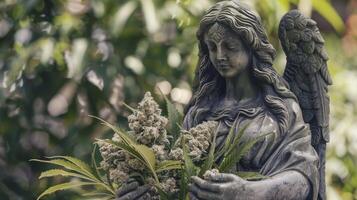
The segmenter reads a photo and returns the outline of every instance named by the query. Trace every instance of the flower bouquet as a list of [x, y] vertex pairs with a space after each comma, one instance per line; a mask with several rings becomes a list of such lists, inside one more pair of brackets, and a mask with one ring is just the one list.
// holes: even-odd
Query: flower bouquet
[[[172, 103], [165, 96], [168, 116], [161, 116], [161, 108], [148, 91], [136, 108], [127, 107], [133, 112], [128, 117], [128, 131], [119, 128], [99, 118], [94, 117], [114, 132], [112, 139], [97, 139], [92, 156], [92, 166], [76, 158], [67, 156], [54, 156], [44, 160], [33, 159], [33, 161], [52, 164], [61, 167], [40, 173], [40, 179], [57, 176], [63, 176], [75, 178], [69, 182], [52, 186], [39, 195], [38, 200], [47, 195], [60, 190], [65, 190], [80, 187], [80, 193], [88, 199], [115, 199], [121, 187], [133, 180], [150, 186], [149, 192], [144, 193], [147, 199], [188, 199], [188, 185], [192, 176], [199, 176], [204, 177], [211, 173], [228, 172], [253, 145], [268, 134], [263, 135], [243, 144], [238, 144], [247, 126], [243, 127], [236, 133], [232, 128], [227, 135], [225, 143], [220, 150], [216, 150], [216, 135], [218, 122], [212, 121], [206, 121], [188, 130], [181, 129], [182, 114], [177, 111]], [[266, 178], [256, 172], [237, 172], [242, 177], [247, 179]], [[102, 161], [98, 164], [94, 156], [98, 146]]]

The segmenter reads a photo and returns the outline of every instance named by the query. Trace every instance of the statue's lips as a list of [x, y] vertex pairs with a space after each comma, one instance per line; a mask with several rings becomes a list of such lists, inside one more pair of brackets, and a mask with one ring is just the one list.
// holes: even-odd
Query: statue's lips
[[225, 70], [230, 69], [230, 65], [226, 64], [219, 64], [218, 66], [218, 70], [219, 69]]

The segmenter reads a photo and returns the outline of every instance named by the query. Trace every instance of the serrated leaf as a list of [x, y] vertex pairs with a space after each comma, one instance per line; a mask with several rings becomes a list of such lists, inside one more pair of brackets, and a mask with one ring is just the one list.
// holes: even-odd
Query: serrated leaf
[[98, 141], [103, 141], [114, 145], [126, 151], [135, 157], [143, 163], [150, 171], [154, 177], [157, 183], [158, 182], [159, 182], [155, 169], [156, 162], [155, 155], [152, 149], [144, 145], [137, 144], [137, 142], [133, 139], [130, 136], [127, 132], [121, 129], [114, 126], [102, 119], [94, 116], [90, 116], [99, 120], [106, 126], [110, 128], [121, 138], [121, 142], [116, 142], [109, 140], [100, 140]]
[[93, 176], [88, 176], [86, 171], [82, 170], [81, 168], [69, 161], [68, 161], [61, 159], [44, 160], [34, 159], [29, 160], [39, 162], [52, 164], [60, 166], [64, 168], [75, 172], [86, 177], [88, 178], [86, 179], [93, 181], [93, 183], [100, 185], [106, 189], [110, 192], [114, 194], [115, 193], [110, 187], [100, 180], [97, 179], [92, 177]]
[[96, 200], [94, 199], [101, 200], [113, 200], [115, 199], [115, 195], [108, 193], [95, 191], [93, 192], [87, 192], [81, 195], [84, 197], [87, 197], [84, 199], [89, 200], [89, 199], [92, 200]]
[[67, 160], [67, 161], [71, 162], [80, 168], [87, 176], [93, 178], [91, 179], [97, 180], [99, 181], [97, 177], [93, 174], [92, 170], [89, 165], [82, 161], [76, 158], [68, 156], [52, 156], [47, 158], [52, 159], [54, 159], [58, 158]]
[[157, 173], [163, 171], [167, 170], [182, 169], [183, 165], [184, 164], [180, 161], [174, 160], [166, 160], [161, 162], [157, 165], [156, 170]]
[[[69, 170], [71, 170], [87, 177], [91, 179], [93, 178], [87, 176], [87, 172], [83, 170], [79, 167], [71, 162], [61, 159], [42, 160], [38, 159], [32, 159], [29, 161], [34, 161], [39, 162], [52, 164], [56, 165], [61, 166]], [[95, 178], [94, 181], [96, 180]]]
[[50, 170], [45, 171], [40, 174], [39, 179], [50, 177], [57, 176], [71, 177], [75, 177], [83, 179], [92, 181], [93, 180], [85, 176], [81, 175], [77, 173], [74, 173], [70, 172], [60, 169], [52, 169]]
[[[96, 152], [97, 150], [98, 144], [94, 143], [94, 145], [91, 155], [91, 160], [92, 166], [95, 170], [95, 176], [99, 178], [100, 180], [101, 175], [98, 169], [100, 168], [97, 165], [96, 158], [95, 154], [96, 156]], [[113, 188], [111, 184], [110, 186]]]
[[169, 195], [162, 189], [160, 185], [156, 184], [155, 185], [155, 186], [159, 194], [160, 198], [160, 200], [169, 200]]
[[241, 138], [250, 124], [251, 123], [247, 123], [243, 128], [239, 130], [238, 134], [235, 136], [233, 141], [229, 146], [226, 151], [224, 155], [225, 157], [233, 151], [237, 147], [239, 143]]
[[199, 170], [197, 166], [196, 167], [189, 155], [188, 150], [185, 139], [185, 137], [182, 137], [182, 143], [181, 141], [183, 152], [184, 162], [185, 172], [188, 178], [189, 177], [198, 175], [198, 170]]
[[89, 115], [89, 116], [98, 120], [102, 122], [102, 124], [113, 130], [120, 138], [125, 144], [130, 145], [134, 144], [136, 143], [134, 139], [125, 131], [119, 128], [114, 126], [108, 122], [100, 118], [95, 116]]
[[144, 145], [134, 145], [135, 150], [140, 154], [142, 159], [153, 174], [155, 176], [156, 176], [155, 169], [156, 163], [155, 154], [153, 150], [148, 147]]
[[251, 139], [246, 142], [242, 144], [237, 146], [224, 157], [222, 162], [219, 167], [219, 171], [223, 173], [228, 171], [230, 169], [237, 163], [238, 163], [243, 156], [261, 139], [266, 137], [268, 135], [273, 133], [267, 133], [269, 134], [264, 134], [257, 137], [253, 139]]
[[[168, 117], [168, 127], [167, 129], [169, 133], [173, 138], [172, 142], [173, 141], [175, 141], [179, 138], [181, 129], [180, 124], [182, 124], [183, 116], [183, 114], [178, 111], [173, 103], [163, 94], [161, 95], [164, 97], [166, 104], [167, 111]], [[160, 92], [162, 93], [161, 90]]]
[[188, 179], [190, 178], [187, 175], [185, 168], [183, 169], [185, 170], [181, 170], [179, 171], [180, 175], [180, 182], [179, 186], [180, 184], [179, 195], [179, 199], [183, 199], [186, 200], [188, 195], [188, 189], [187, 187], [189, 183]]
[[126, 143], [122, 142], [115, 142], [111, 140], [98, 140], [100, 141], [108, 143], [114, 145], [119, 148], [126, 151], [128, 153], [143, 163], [148, 169], [152, 174], [157, 182], [159, 182], [155, 169], [156, 162], [155, 155], [152, 149], [144, 145], [135, 144], [134, 140], [131, 145], [127, 145]]
[[[237, 120], [236, 122], [235, 120], [231, 128], [230, 129], [228, 134], [225, 140], [225, 142], [223, 147], [217, 154], [216, 152], [215, 159], [215, 160], [219, 159], [223, 154], [227, 152], [229, 148], [232, 144], [233, 143], [232, 141], [235, 135], [235, 132], [234, 132], [236, 124], [237, 124]], [[239, 133], [238, 136], [236, 137], [239, 137]], [[239, 138], [238, 139], [239, 141]]]
[[61, 190], [65, 190], [75, 188], [73, 187], [78, 187], [90, 185], [95, 185], [95, 183], [83, 182], [67, 182], [69, 183], [64, 183], [53, 186], [47, 189], [42, 193], [41, 193], [37, 199], [38, 200], [45, 196]]
[[92, 198], [86, 198], [86, 200], [113, 200], [116, 198], [114, 197], [96, 197]]
[[142, 161], [141, 156], [134, 148], [132, 144], [131, 146], [123, 142], [115, 142], [111, 140], [107, 139], [103, 140], [97, 139], [98, 141], [110, 144], [115, 146], [125, 151], [132, 156], [141, 161]]
[[112, 196], [112, 194], [107, 193], [103, 192], [93, 191], [94, 192], [88, 192], [81, 195], [83, 196], [87, 196], [85, 197], [94, 196]]

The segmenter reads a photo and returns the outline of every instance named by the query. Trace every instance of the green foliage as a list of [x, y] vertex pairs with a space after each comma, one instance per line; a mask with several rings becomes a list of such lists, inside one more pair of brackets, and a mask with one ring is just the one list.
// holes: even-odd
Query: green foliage
[[167, 160], [163, 161], [157, 164], [156, 171], [155, 169], [156, 173], [169, 170], [182, 169], [182, 163], [181, 161], [173, 160]]
[[[60, 166], [65, 169], [53, 169], [42, 172], [39, 178], [47, 178], [57, 176], [63, 176], [67, 177], [78, 178], [83, 180], [86, 182], [80, 181], [73, 181], [66, 183], [57, 184], [48, 188], [38, 196], [37, 200], [38, 200], [45, 196], [56, 192], [62, 190], [67, 190], [72, 189], [76, 187], [89, 186], [96, 186], [98, 191], [104, 190], [104, 193], [97, 194], [99, 193], [94, 194], [98, 195], [102, 198], [107, 198], [114, 199], [115, 195], [115, 192], [108, 183], [103, 180], [99, 177], [93, 174], [92, 170], [87, 164], [80, 160], [76, 158], [67, 156], [56, 156], [49, 158], [49, 160], [42, 160], [34, 159], [30, 160], [38, 162], [51, 164]], [[82, 193], [88, 193], [87, 192]]]
[[185, 137], [182, 137], [182, 145], [183, 153], [185, 174], [188, 177], [194, 176], [198, 175], [199, 171], [199, 169], [193, 162], [190, 156], [189, 155], [188, 148], [186, 144], [186, 140]]
[[95, 183], [81, 182], [70, 182], [68, 183], [64, 183], [53, 186], [44, 191], [37, 199], [38, 200], [39, 200], [46, 195], [48, 195], [61, 190], [74, 189], [72, 188], [78, 187], [92, 185], [96, 184]]
[[[230, 130], [224, 145], [221, 151], [222, 153], [218, 153], [217, 156], [222, 156], [223, 158], [221, 162], [218, 167], [219, 171], [223, 173], [227, 172], [238, 163], [245, 154], [259, 141], [272, 134], [272, 133], [263, 134], [256, 137], [257, 138], [252, 138], [244, 143], [240, 142], [241, 137], [243, 136], [250, 123], [247, 124], [236, 133], [234, 133], [234, 126], [236, 123], [236, 121]], [[241, 178], [252, 179], [254, 179], [254, 177], [263, 177], [263, 176], [256, 172], [247, 173], [241, 172], [237, 172], [245, 175]]]
[[156, 164], [155, 156], [153, 150], [144, 145], [137, 144], [137, 142], [133, 140], [127, 132], [118, 128], [117, 128], [104, 120], [97, 118], [98, 119], [103, 123], [103, 125], [107, 126], [112, 129], [112, 131], [119, 136], [122, 142], [115, 142], [111, 140], [99, 140], [99, 141], [111, 144], [125, 150], [133, 156], [142, 162], [150, 171], [154, 177], [156, 182], [158, 183], [159, 181], [155, 170]]
[[330, 3], [326, 0], [312, 0], [312, 4], [314, 9], [326, 19], [334, 28], [334, 29], [340, 33], [343, 33], [345, 29], [343, 20], [342, 19], [337, 12]]
[[[183, 116], [183, 114], [179, 112], [171, 101], [164, 95], [163, 95], [165, 100], [169, 123], [168, 126], [168, 131], [170, 135], [171, 137], [172, 135], [172, 141], [176, 141], [179, 137], [180, 135], [181, 129], [180, 125], [182, 124]], [[171, 142], [171, 145], [175, 144], [173, 143], [175, 142]]]

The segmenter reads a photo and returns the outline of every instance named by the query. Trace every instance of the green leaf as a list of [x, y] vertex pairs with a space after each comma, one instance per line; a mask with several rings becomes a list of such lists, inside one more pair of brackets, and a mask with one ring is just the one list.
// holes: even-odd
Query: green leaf
[[115, 200], [115, 197], [107, 197], [109, 196], [105, 197], [101, 196], [102, 197], [98, 197], [86, 198], [86, 200]]
[[135, 150], [141, 155], [142, 160], [143, 160], [145, 165], [149, 168], [152, 173], [157, 180], [158, 182], [158, 179], [155, 171], [156, 161], [154, 151], [148, 147], [144, 145], [134, 145]]
[[244, 171], [240, 171], [235, 174], [242, 178], [246, 180], [254, 181], [259, 180], [270, 178], [269, 176], [265, 176], [261, 174], [258, 172], [250, 172]]
[[96, 152], [97, 150], [98, 144], [94, 143], [94, 145], [91, 155], [91, 160], [92, 166], [95, 170], [95, 176], [100, 179], [101, 175], [99, 171], [99, 167], [97, 165], [96, 158], [95, 154], [96, 156]]
[[88, 192], [81, 195], [84, 196], [88, 197], [87, 196], [89, 197], [90, 196], [102, 196], [100, 195], [107, 196], [111, 196], [112, 194], [107, 193], [103, 192], [93, 191], [92, 192]]
[[[181, 130], [180, 124], [182, 124], [183, 116], [183, 114], [178, 111], [173, 103], [160, 91], [165, 100], [167, 109], [168, 117], [168, 127], [167, 129], [169, 133], [173, 138], [172, 141], [174, 141], [175, 141], [179, 138]], [[171, 142], [171, 148], [173, 144], [173, 143], [174, 142]]]
[[343, 20], [342, 19], [338, 14], [337, 12], [329, 2], [325, 0], [312, 0], [312, 4], [314, 9], [326, 19], [334, 28], [334, 29], [340, 33], [342, 33], [344, 30], [345, 29]]
[[41, 193], [37, 199], [38, 200], [39, 200], [46, 195], [48, 195], [58, 191], [63, 190], [71, 189], [75, 187], [78, 187], [90, 185], [95, 185], [95, 183], [83, 182], [67, 182], [69, 183], [64, 183], [53, 186], [47, 189], [42, 193]]
[[188, 178], [189, 177], [198, 175], [198, 170], [199, 170], [197, 166], [196, 167], [189, 155], [187, 146], [185, 141], [185, 137], [182, 137], [182, 143], [181, 141], [183, 152], [184, 162], [185, 172]]
[[68, 156], [52, 156], [47, 158], [52, 159], [54, 159], [59, 158], [64, 159], [71, 162], [81, 169], [87, 176], [92, 178], [94, 180], [98, 180], [98, 178], [94, 175], [92, 170], [89, 165], [82, 161], [76, 158]]
[[114, 145], [119, 148], [126, 151], [128, 153], [143, 163], [152, 174], [157, 182], [159, 182], [157, 175], [155, 171], [156, 162], [155, 155], [152, 149], [144, 145], [141, 145], [137, 144], [133, 141], [131, 141], [129, 145], [123, 142], [115, 142], [111, 140], [98, 140], [100, 141], [108, 143]]
[[93, 180], [85, 176], [78, 174], [79, 173], [74, 173], [70, 172], [60, 169], [52, 169], [50, 170], [45, 171], [40, 174], [39, 179], [50, 177], [57, 176], [71, 177], [75, 177], [91, 181]]
[[108, 127], [114, 131], [126, 145], [130, 145], [129, 146], [136, 143], [134, 139], [125, 131], [119, 128], [114, 126], [108, 122], [100, 118], [95, 116], [89, 115], [89, 116], [98, 120], [102, 122], [102, 124]]
[[56, 165], [61, 166], [69, 170], [75, 171], [76, 172], [89, 178], [94, 181], [97, 181], [97, 179], [92, 179], [92, 177], [88, 176], [86, 171], [83, 170], [79, 167], [71, 162], [61, 159], [42, 160], [36, 159], [32, 159], [29, 161], [34, 161], [39, 162], [52, 164]]
[[162, 190], [161, 186], [157, 184], [155, 184], [155, 186], [159, 194], [160, 198], [160, 200], [169, 200], [169, 196], [166, 192]]
[[163, 171], [167, 170], [182, 169], [183, 165], [184, 164], [180, 161], [174, 160], [166, 160], [161, 162], [157, 165], [156, 170], [157, 173]]
[[91, 192], [87, 192], [81, 195], [87, 198], [84, 199], [88, 200], [87, 199], [95, 200], [93, 199], [104, 200], [113, 200], [115, 199], [115, 195], [108, 193], [98, 191], [95, 191]]
[[131, 111], [133, 112], [138, 111], [134, 108], [133, 108], [127, 104], [123, 102], [123, 105]]
[[264, 134], [257, 137], [253, 139], [251, 139], [246, 142], [242, 144], [237, 146], [225, 156], [224, 157], [222, 162], [219, 167], [219, 171], [223, 173], [228, 171], [230, 169], [237, 163], [238, 163], [243, 156], [244, 155], [261, 139], [272, 133], [267, 133], [269, 134]]
[[225, 152], [224, 157], [225, 157], [233, 151], [237, 147], [239, 143], [241, 138], [250, 124], [251, 123], [247, 123], [242, 129], [240, 129], [238, 133], [235, 137], [232, 143], [228, 146], [226, 151]]
[[[230, 130], [225, 140], [224, 146], [222, 148], [217, 154], [216, 152], [215, 159], [215, 160], [219, 159], [223, 154], [227, 152], [229, 148], [232, 144], [232, 141], [235, 135], [235, 132], [234, 132], [236, 124], [237, 124], [237, 121], [235, 121], [230, 129]], [[237, 137], [239, 137], [240, 134], [239, 133]], [[239, 141], [239, 138], [238, 139]]]
[[78, 173], [80, 175], [87, 177], [87, 179], [93, 181], [94, 184], [102, 185], [101, 186], [110, 192], [114, 194], [115, 192], [106, 184], [100, 180], [96, 179], [98, 178], [93, 178], [93, 174], [92, 176], [88, 176], [86, 171], [83, 170], [72, 162], [61, 159], [44, 160], [34, 159], [29, 160], [39, 162], [52, 164], [64, 167], [66, 169], [71, 170]]
[[98, 141], [103, 141], [116, 146], [126, 151], [130, 154], [132, 155], [142, 162], [150, 171], [154, 177], [154, 178], [157, 182], [159, 182], [155, 169], [156, 162], [155, 155], [152, 149], [144, 145], [137, 144], [136, 141], [131, 138], [127, 132], [121, 129], [114, 126], [102, 119], [94, 116], [90, 116], [99, 120], [106, 126], [110, 128], [120, 137], [122, 142], [118, 143], [110, 140], [100, 140]]

